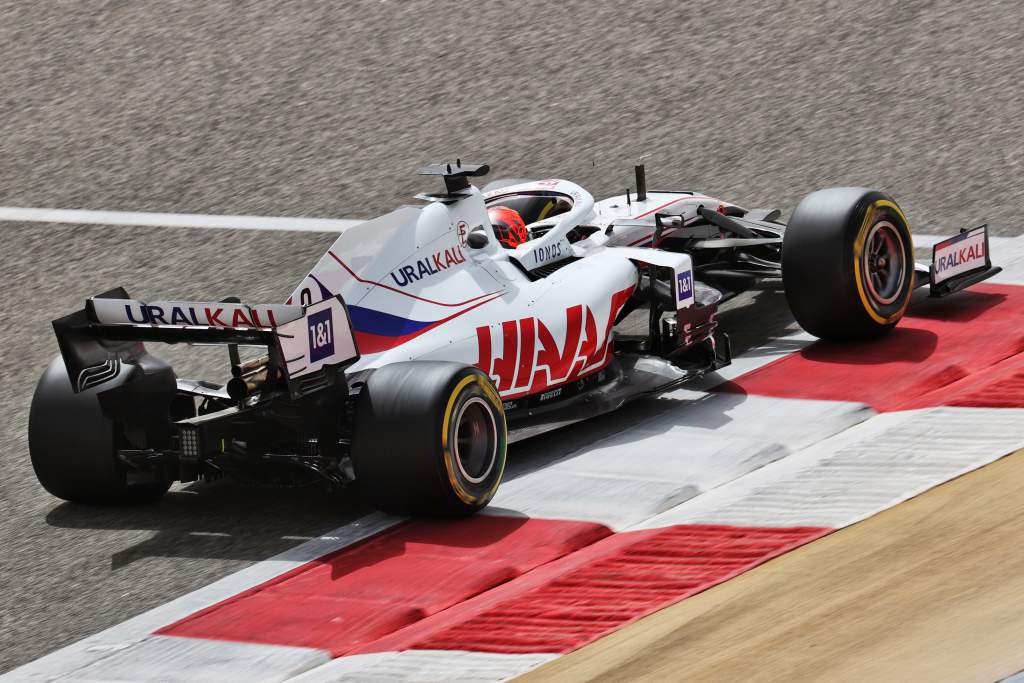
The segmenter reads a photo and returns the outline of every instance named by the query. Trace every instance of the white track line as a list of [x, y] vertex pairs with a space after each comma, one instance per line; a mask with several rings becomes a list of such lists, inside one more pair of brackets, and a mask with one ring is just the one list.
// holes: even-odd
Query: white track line
[[[106, 225], [189, 228], [265, 230], [312, 232], [340, 232], [363, 221], [350, 219], [304, 218], [191, 214], [74, 210], [0, 206], [0, 221]], [[929, 247], [951, 235], [914, 234], [915, 246]], [[993, 244], [1007, 240], [1006, 238], [992, 237]]]
[[95, 211], [13, 207], [0, 207], [0, 221], [106, 225], [189, 228], [263, 230], [313, 232], [339, 232], [364, 221], [345, 219], [301, 218], [252, 216], [233, 216], [190, 214], [129, 212], [119, 211]]

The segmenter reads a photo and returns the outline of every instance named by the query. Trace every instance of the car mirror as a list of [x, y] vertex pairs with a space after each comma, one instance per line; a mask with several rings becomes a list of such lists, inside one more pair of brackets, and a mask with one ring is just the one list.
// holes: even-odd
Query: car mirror
[[473, 231], [466, 237], [467, 245], [473, 249], [481, 249], [487, 246], [489, 239], [485, 232], [481, 231]]

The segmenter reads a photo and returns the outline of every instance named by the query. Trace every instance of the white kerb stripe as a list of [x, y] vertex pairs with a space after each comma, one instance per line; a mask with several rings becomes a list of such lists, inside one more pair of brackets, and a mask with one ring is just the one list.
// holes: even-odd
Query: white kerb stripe
[[653, 528], [693, 523], [784, 527], [795, 526], [846, 527], [1024, 447], [1024, 409], [998, 408], [940, 407], [880, 414], [837, 434], [679, 505], [661, 515], [638, 524], [635, 528]]
[[344, 656], [287, 680], [291, 683], [336, 683], [347, 681], [362, 683], [423, 683], [435, 681], [450, 683], [473, 683], [506, 681], [558, 658], [559, 654], [549, 653], [507, 654], [450, 650], [409, 650], [401, 652], [386, 652]]
[[10, 207], [0, 207], [0, 221], [79, 224], [162, 227], [317, 232], [341, 232], [364, 221], [359, 220], [341, 219], [208, 215], [196, 214], [151, 213], [116, 211], [97, 211]]
[[55, 678], [59, 683], [132, 683], [138, 681], [159, 681], [163, 683], [221, 683], [225, 681], [241, 681], [265, 683], [278, 683], [323, 666], [332, 660], [328, 651], [307, 648], [162, 636], [149, 636], [131, 648], [112, 651], [79, 670]]

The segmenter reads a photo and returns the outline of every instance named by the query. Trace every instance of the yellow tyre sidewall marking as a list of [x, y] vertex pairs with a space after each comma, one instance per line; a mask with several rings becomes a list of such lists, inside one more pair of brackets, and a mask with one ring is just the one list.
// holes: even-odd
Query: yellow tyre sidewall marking
[[[498, 474], [491, 489], [482, 497], [474, 496], [464, 488], [456, 473], [454, 464], [455, 454], [449, 446], [449, 429], [455, 404], [462, 391], [469, 385], [475, 382], [481, 387], [484, 394], [492, 402], [499, 414], [503, 412], [502, 402], [499, 395], [483, 377], [474, 374], [461, 379], [451, 394], [444, 413], [442, 428], [442, 439], [443, 457], [451, 488], [462, 501], [469, 505], [477, 504], [481, 500], [486, 500], [493, 496], [502, 478], [505, 461], [502, 457]], [[495, 435], [499, 440], [495, 447], [503, 451], [507, 442], [507, 429], [502, 421], [502, 433]]]
[[[867, 295], [862, 268], [862, 256], [867, 236], [873, 224], [873, 220], [876, 208], [885, 207], [894, 211], [903, 222], [903, 227], [908, 228], [909, 224], [899, 207], [893, 202], [886, 200], [875, 200], [868, 209], [854, 244], [854, 267], [857, 290], [864, 309], [875, 322], [884, 325], [892, 323], [900, 319], [909, 303], [913, 289], [912, 287], [898, 310], [888, 316], [883, 316], [878, 313]], [[913, 246], [911, 237], [910, 252], [913, 255]], [[911, 272], [908, 277], [913, 277], [915, 273]]]

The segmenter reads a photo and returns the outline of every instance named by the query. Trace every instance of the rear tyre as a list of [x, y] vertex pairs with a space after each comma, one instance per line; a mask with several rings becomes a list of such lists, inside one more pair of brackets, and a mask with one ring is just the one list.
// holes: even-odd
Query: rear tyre
[[914, 257], [911, 233], [906, 219], [896, 203], [884, 193], [862, 188], [830, 188], [811, 193], [796, 208], [784, 234], [782, 258], [782, 274], [786, 297], [794, 317], [805, 330], [821, 339], [852, 340], [877, 337], [893, 329], [902, 317], [911, 298], [914, 284]]
[[120, 425], [105, 415], [101, 408], [99, 394], [125, 385], [135, 367], [125, 364], [115, 378], [97, 387], [74, 393], [62, 358], [58, 356], [50, 364], [38, 382], [32, 401], [29, 418], [29, 448], [31, 461], [38, 480], [49, 493], [70, 502], [103, 505], [134, 505], [155, 502], [165, 494], [172, 482], [168, 481], [128, 485], [125, 467], [117, 460], [116, 449], [129, 447]]
[[499, 488], [506, 457], [506, 423], [501, 400], [488, 377], [476, 368], [452, 362], [418, 362], [393, 363], [374, 370], [361, 390], [357, 402], [351, 454], [356, 478], [365, 498], [378, 509], [393, 514], [416, 515], [468, 515], [486, 506]]

